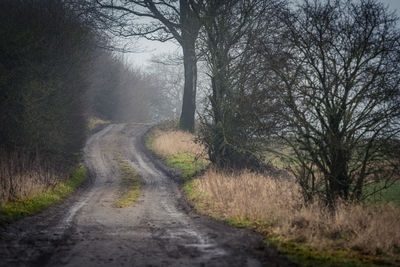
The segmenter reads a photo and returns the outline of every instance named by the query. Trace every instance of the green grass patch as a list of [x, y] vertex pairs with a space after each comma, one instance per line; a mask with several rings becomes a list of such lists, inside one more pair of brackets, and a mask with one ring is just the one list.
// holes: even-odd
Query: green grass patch
[[[399, 206], [400, 206], [400, 182], [396, 182], [388, 188], [376, 193], [368, 198], [367, 201], [369, 201], [373, 203], [390, 202], [394, 203]], [[381, 188], [385, 185], [382, 182], [381, 184], [369, 185], [364, 188], [364, 189], [366, 193], [375, 191], [374, 190], [374, 188]]]
[[297, 242], [283, 240], [278, 236], [272, 233], [270, 226], [265, 222], [252, 221], [247, 219], [238, 220], [240, 219], [229, 218], [229, 219], [223, 220], [230, 225], [240, 228], [247, 228], [252, 229], [264, 235], [265, 236], [264, 243], [268, 246], [276, 249], [291, 262], [298, 264], [300, 266], [315, 266], [334, 267], [338, 266], [351, 267], [369, 266], [373, 267], [378, 266], [393, 266], [394, 263], [381, 257], [366, 255], [362, 255], [354, 251], [346, 250], [325, 250], [315, 249]]
[[152, 145], [152, 144], [155, 139], [155, 135], [151, 132], [147, 134], [146, 133], [145, 140], [145, 146], [150, 150], [154, 152]]
[[87, 175], [87, 171], [84, 166], [80, 166], [72, 171], [69, 179], [60, 182], [52, 188], [49, 188], [33, 196], [19, 199], [6, 203], [0, 207], [0, 223], [9, 221], [17, 219], [27, 215], [32, 215], [38, 212], [59, 201], [64, 198], [71, 193], [86, 179]]
[[188, 180], [190, 181], [186, 181], [183, 187], [184, 192], [187, 194], [188, 199], [193, 201], [197, 199], [198, 198], [198, 194], [196, 192], [194, 188], [194, 181], [192, 180]]
[[199, 159], [194, 155], [188, 152], [183, 152], [185, 153], [180, 153], [172, 155], [167, 156], [165, 160], [166, 164], [174, 168], [175, 168], [179, 169], [183, 171], [182, 178], [186, 180], [192, 177], [198, 172], [205, 169], [208, 165], [208, 164], [205, 160]]
[[134, 168], [130, 166], [127, 162], [123, 160], [119, 160], [119, 166], [121, 174], [121, 180], [119, 194], [118, 198], [115, 204], [116, 207], [120, 208], [124, 208], [132, 205], [139, 196], [140, 194], [140, 190], [142, 183], [142, 181]]
[[191, 179], [187, 180], [186, 180], [183, 186], [183, 191], [185, 192], [187, 199], [189, 199], [194, 205], [195, 203], [195, 208], [198, 210], [207, 209], [210, 204], [203, 201], [202, 201], [206, 196], [206, 194], [202, 192], [197, 192], [199, 191], [195, 190], [195, 180]]
[[317, 250], [296, 242], [283, 241], [276, 237], [271, 237], [266, 242], [270, 244], [273, 243], [281, 253], [283, 253], [288, 260], [298, 264], [301, 266], [324, 266], [328, 267], [341, 266], [347, 267], [370, 266], [390, 266], [390, 262], [385, 262], [383, 259], [371, 256], [361, 255], [355, 252], [347, 250]]

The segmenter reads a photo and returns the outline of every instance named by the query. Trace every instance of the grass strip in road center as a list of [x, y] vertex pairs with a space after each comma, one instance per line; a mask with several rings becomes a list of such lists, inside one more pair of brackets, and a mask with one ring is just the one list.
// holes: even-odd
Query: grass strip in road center
[[22, 217], [28, 215], [32, 215], [61, 200], [74, 191], [87, 177], [87, 169], [82, 165], [72, 171], [68, 180], [62, 181], [58, 183], [53, 187], [51, 187], [35, 195], [17, 199], [13, 201], [7, 202], [0, 206], [0, 223], [14, 220]]
[[121, 179], [119, 193], [118, 198], [115, 204], [115, 206], [119, 208], [123, 208], [131, 206], [140, 195], [140, 189], [142, 185], [142, 181], [134, 168], [130, 166], [128, 162], [120, 157], [118, 159], [118, 164], [120, 172]]

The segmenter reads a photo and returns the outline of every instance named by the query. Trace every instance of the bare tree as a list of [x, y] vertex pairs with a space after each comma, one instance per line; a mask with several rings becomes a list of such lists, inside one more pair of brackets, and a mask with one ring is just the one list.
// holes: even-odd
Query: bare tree
[[152, 119], [156, 121], [160, 121], [168, 119], [175, 119], [179, 118], [179, 109], [182, 105], [182, 98], [184, 78], [183, 79], [182, 65], [172, 64], [166, 64], [153, 62], [152, 64], [151, 71], [147, 78], [151, 84], [150, 88], [151, 92], [148, 94], [150, 95]]
[[182, 0], [178, 1], [170, 0], [155, 1], [149, 0], [121, 1], [105, 0], [90, 0], [91, 4], [89, 9], [96, 18], [100, 25], [107, 28], [115, 35], [122, 37], [133, 37], [138, 36], [153, 40], [164, 42], [168, 40], [174, 39], [181, 45], [183, 52], [184, 74], [184, 90], [180, 123], [181, 129], [190, 131], [194, 131], [194, 118], [196, 106], [195, 102], [196, 98], [197, 64], [195, 45], [201, 25], [198, 10], [199, 3], [194, 0]]
[[283, 6], [281, 1], [235, 0], [237, 1], [206, 1], [202, 7], [203, 13], [202, 23], [204, 27], [201, 37], [202, 43], [202, 53], [207, 63], [211, 82], [211, 93], [209, 97], [209, 107], [202, 119], [200, 135], [200, 139], [207, 147], [210, 160], [219, 167], [226, 168], [248, 168], [259, 169], [263, 163], [259, 137], [260, 131], [256, 121], [258, 119], [253, 112], [255, 107], [266, 108], [260, 98], [254, 98], [260, 79], [250, 88], [251, 81], [256, 75], [254, 69], [255, 58], [252, 53], [256, 33], [269, 30], [271, 21], [267, 17], [274, 17], [274, 12]]
[[[286, 107], [281, 117], [287, 129], [281, 134], [294, 153], [291, 169], [302, 187], [306, 199], [310, 200], [317, 195], [332, 207], [338, 198], [346, 200], [362, 200], [369, 192], [363, 191], [364, 185], [373, 183], [377, 184], [376, 191], [385, 188], [398, 177], [399, 158], [400, 108], [399, 102], [400, 90], [400, 33], [398, 27], [398, 18], [393, 14], [389, 14], [386, 8], [375, 0], [365, 0], [357, 1], [338, 0], [334, 1], [304, 1], [295, 14], [290, 14], [284, 19], [288, 30], [286, 39], [277, 50], [265, 50], [266, 69], [273, 69], [274, 75], [267, 76], [281, 88], [280, 95]], [[277, 60], [276, 55], [280, 50], [280, 55]]]

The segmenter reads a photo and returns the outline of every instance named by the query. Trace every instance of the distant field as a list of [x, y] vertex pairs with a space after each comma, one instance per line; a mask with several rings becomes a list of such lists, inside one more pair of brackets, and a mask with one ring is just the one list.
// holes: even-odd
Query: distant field
[[[282, 156], [287, 156], [291, 154], [293, 150], [289, 147], [284, 145], [278, 145], [271, 148], [271, 150], [275, 150], [282, 155], [269, 151], [265, 153], [265, 162], [271, 165], [276, 168], [281, 169], [286, 169], [289, 163], [285, 161]], [[400, 206], [400, 180], [386, 189], [381, 191], [374, 195], [367, 199], [373, 203], [386, 202], [392, 202]], [[379, 188], [383, 186], [383, 184], [376, 184], [374, 185], [369, 185], [364, 188], [364, 192], [372, 192], [375, 187]]]
[[[388, 188], [370, 197], [369, 200], [375, 202], [373, 203], [380, 202], [392, 202], [400, 206], [400, 181], [398, 181]], [[365, 191], [372, 191], [374, 186], [365, 187]], [[378, 187], [380, 186], [378, 183]]]

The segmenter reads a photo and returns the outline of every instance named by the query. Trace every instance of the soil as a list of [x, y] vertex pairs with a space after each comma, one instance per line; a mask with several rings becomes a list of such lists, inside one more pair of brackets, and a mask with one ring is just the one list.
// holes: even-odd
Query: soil
[[[159, 159], [145, 148], [143, 135], [150, 129], [150, 125], [112, 124], [92, 135], [88, 140], [84, 152], [86, 165], [89, 171], [89, 177], [79, 189], [62, 202], [52, 206], [39, 214], [1, 226], [0, 231], [0, 266], [180, 266], [293, 266], [284, 260], [272, 249], [265, 246], [260, 235], [248, 230], [234, 228], [205, 216], [195, 213], [183, 196], [175, 172], [161, 163]], [[127, 161], [139, 174], [144, 181], [140, 196], [132, 206], [125, 208], [115, 208], [120, 184], [118, 160], [122, 158]]]

